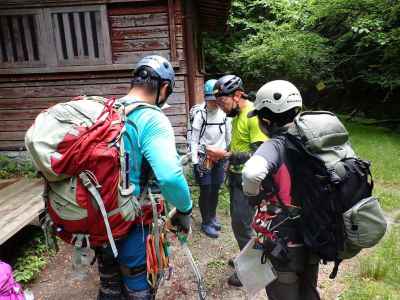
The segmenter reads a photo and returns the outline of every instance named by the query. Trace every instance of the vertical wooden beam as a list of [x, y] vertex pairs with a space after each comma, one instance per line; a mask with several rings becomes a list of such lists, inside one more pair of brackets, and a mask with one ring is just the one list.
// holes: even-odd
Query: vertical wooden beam
[[175, 13], [175, 1], [173, 0], [168, 0], [168, 8], [169, 28], [169, 32], [170, 50], [171, 60], [174, 64], [177, 60], [177, 55], [176, 38], [176, 34]]
[[192, 0], [184, 0], [184, 27], [185, 49], [185, 53], [187, 69], [188, 87], [189, 103], [189, 108], [196, 104], [195, 82], [196, 78], [195, 59], [194, 54], [196, 50], [194, 46], [194, 36], [193, 32], [195, 8]]

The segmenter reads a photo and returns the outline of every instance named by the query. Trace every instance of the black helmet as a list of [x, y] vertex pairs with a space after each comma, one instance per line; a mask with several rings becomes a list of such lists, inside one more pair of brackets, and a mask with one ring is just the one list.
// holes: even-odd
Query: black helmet
[[217, 97], [220, 96], [227, 96], [232, 94], [237, 90], [239, 90], [244, 91], [243, 87], [243, 83], [240, 77], [239, 77], [235, 75], [225, 75], [217, 80], [217, 81], [214, 88], [214, 93]]

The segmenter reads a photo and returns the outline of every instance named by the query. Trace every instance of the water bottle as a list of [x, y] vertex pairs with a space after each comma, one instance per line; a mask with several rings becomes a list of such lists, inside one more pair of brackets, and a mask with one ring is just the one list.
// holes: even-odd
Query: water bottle
[[29, 289], [25, 289], [24, 292], [24, 300], [34, 300], [34, 296], [32, 291]]
[[93, 251], [89, 248], [86, 248], [74, 247], [74, 251], [72, 260], [73, 272], [73, 277], [79, 280], [83, 280], [84, 279], [88, 276], [90, 264], [93, 259], [94, 255]]

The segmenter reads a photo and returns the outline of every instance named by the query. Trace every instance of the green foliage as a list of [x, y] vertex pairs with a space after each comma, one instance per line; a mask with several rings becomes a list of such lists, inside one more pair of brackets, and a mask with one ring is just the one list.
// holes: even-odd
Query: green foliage
[[360, 261], [360, 267], [359, 274], [354, 277], [350, 277], [350, 282], [349, 287], [339, 299], [348, 300], [356, 299], [360, 300], [379, 299], [385, 299], [390, 300], [399, 299], [400, 295], [398, 289], [400, 285], [400, 278], [398, 275], [400, 271], [400, 229], [398, 225], [393, 227], [382, 242], [377, 246], [372, 254], [367, 256], [361, 256]]
[[30, 282], [36, 278], [39, 274], [42, 269], [46, 266], [47, 262], [49, 256], [53, 256], [55, 254], [54, 251], [48, 249], [45, 243], [45, 239], [42, 232], [40, 231], [35, 234], [33, 239], [27, 244], [22, 247], [18, 256], [18, 258], [14, 266], [14, 270], [13, 274], [16, 281], [22, 283], [26, 283]]
[[22, 162], [11, 159], [5, 156], [0, 155], [0, 179], [4, 179], [16, 177], [20, 177], [22, 176], [32, 178], [36, 176], [36, 171], [32, 164], [28, 161]]
[[[400, 109], [397, 100], [400, 90], [400, 2], [391, 0], [233, 0], [227, 31], [223, 36], [211, 34], [205, 35], [204, 40], [207, 68], [208, 73], [235, 73], [243, 77], [247, 88], [256, 89], [262, 84], [272, 79], [288, 79], [298, 85], [302, 91], [311, 91], [318, 82], [323, 81], [328, 88], [330, 101], [326, 104], [342, 110], [356, 108], [377, 116], [391, 114], [394, 118]], [[388, 104], [396, 109], [383, 111]]]
[[335, 58], [336, 69], [340, 78], [352, 82], [357, 81], [378, 86], [384, 89], [392, 90], [400, 87], [400, 58], [398, 54], [400, 50], [400, 5], [399, 1], [377, 0], [324, 0], [320, 1], [309, 1], [310, 9], [313, 13], [308, 20], [308, 28], [317, 32], [330, 40], [335, 49]]

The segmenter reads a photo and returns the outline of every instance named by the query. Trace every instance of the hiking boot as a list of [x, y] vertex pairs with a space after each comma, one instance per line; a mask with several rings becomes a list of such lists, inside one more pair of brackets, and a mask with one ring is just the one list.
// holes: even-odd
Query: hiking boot
[[229, 277], [228, 281], [228, 284], [232, 286], [238, 287], [242, 287], [243, 286], [241, 282], [238, 277], [236, 272], [235, 272]]
[[234, 259], [232, 258], [231, 257], [228, 261], [228, 265], [233, 268], [235, 267], [234, 264]]
[[211, 225], [213, 226], [216, 231], [220, 231], [222, 227], [220, 222], [216, 220], [218, 219], [214, 218], [211, 221]]
[[201, 226], [201, 230], [209, 237], [212, 238], [218, 238], [219, 234], [214, 227], [210, 224], [202, 224]]

